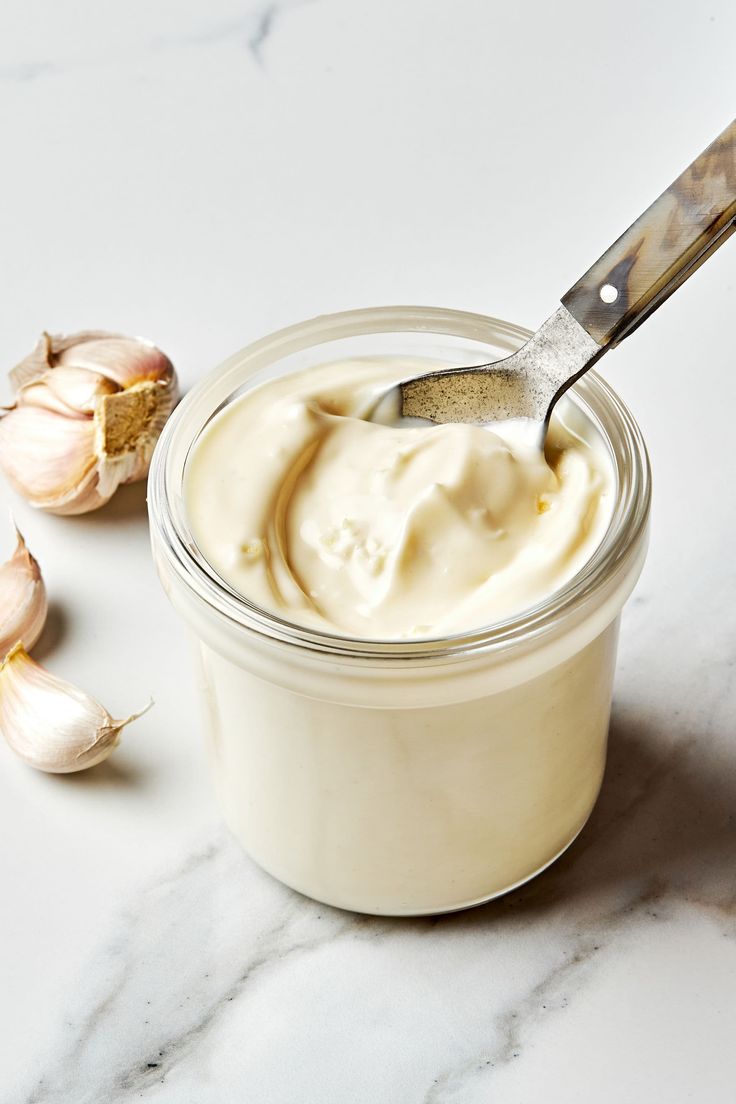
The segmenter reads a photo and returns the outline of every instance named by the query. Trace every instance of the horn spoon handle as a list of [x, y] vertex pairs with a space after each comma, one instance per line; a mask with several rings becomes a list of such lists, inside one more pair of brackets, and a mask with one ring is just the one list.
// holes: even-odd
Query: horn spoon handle
[[640, 324], [708, 258], [736, 229], [736, 123], [735, 119], [590, 268], [561, 300], [565, 308], [598, 344], [605, 347], [617, 344]]

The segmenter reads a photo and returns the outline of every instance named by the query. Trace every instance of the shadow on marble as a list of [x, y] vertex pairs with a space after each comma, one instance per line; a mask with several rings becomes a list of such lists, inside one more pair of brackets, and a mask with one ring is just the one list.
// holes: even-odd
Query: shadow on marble
[[48, 658], [62, 643], [67, 633], [68, 627], [68, 617], [62, 605], [52, 599], [49, 603], [46, 621], [42, 633], [33, 649], [33, 658], [42, 665]]
[[[521, 964], [531, 941], [558, 940], [532, 991], [500, 1018], [499, 1061], [517, 1044], [514, 1016], [532, 1014], [546, 991], [589, 960], [628, 915], [642, 908], [652, 915], [667, 907], [663, 897], [674, 894], [723, 910], [733, 899], [734, 808], [736, 804], [736, 768], [727, 732], [709, 733], [706, 722], [697, 737], [682, 725], [615, 718], [612, 725], [608, 769], [599, 801], [586, 829], [564, 857], [530, 884], [487, 905], [461, 913], [422, 919], [397, 919], [354, 915], [300, 897], [257, 869], [223, 827], [177, 865], [139, 887], [114, 936], [87, 971], [88, 984], [75, 1027], [57, 1064], [50, 1064], [28, 1101], [72, 1100], [79, 1080], [94, 1087], [94, 1100], [126, 1100], [146, 1092], [194, 1054], [213, 1031], [239, 1017], [243, 1032], [251, 1030], [249, 995], [263, 985], [274, 984], [276, 994], [304, 984], [306, 957], [340, 944], [336, 961], [344, 964], [345, 945], [396, 939], [400, 952], [406, 936], [418, 935], [421, 952], [447, 963], [422, 981], [444, 1001], [447, 993], [447, 971], [457, 967], [457, 957], [441, 958], [449, 941], [468, 948], [492, 982], [493, 960], [485, 955], [493, 943]], [[136, 778], [122, 758], [61, 781], [68, 786], [135, 785]], [[333, 980], [319, 971], [319, 990], [329, 990]], [[386, 975], [379, 972], [380, 1000], [386, 1002]], [[118, 1040], [110, 1062], [110, 1038]], [[406, 999], [400, 977], [397, 994]], [[447, 1093], [423, 1099], [451, 1099]]]
[[117, 754], [113, 757], [85, 770], [62, 774], [56, 774], [47, 776], [51, 783], [67, 786], [71, 789], [83, 790], [106, 789], [133, 789], [145, 786], [150, 779], [150, 770], [145, 770], [126, 760]]
[[82, 529], [87, 528], [125, 524], [133, 522], [147, 522], [147, 482], [146, 479], [119, 487], [109, 502], [96, 510], [70, 518], [70, 523]]
[[659, 895], [673, 889], [708, 906], [720, 908], [734, 903], [732, 872], [736, 843], [736, 759], [720, 750], [729, 743], [726, 732], [718, 740], [708, 731], [698, 734], [677, 729], [677, 718], [660, 728], [652, 722], [635, 724], [614, 716], [611, 728], [607, 768], [599, 800], [584, 831], [566, 853], [546, 871], [517, 890], [478, 908], [434, 918], [430, 923], [457, 926], [492, 925], [510, 914], [531, 917], [564, 907], [587, 906], [593, 910], [612, 894], [634, 897], [655, 891]]

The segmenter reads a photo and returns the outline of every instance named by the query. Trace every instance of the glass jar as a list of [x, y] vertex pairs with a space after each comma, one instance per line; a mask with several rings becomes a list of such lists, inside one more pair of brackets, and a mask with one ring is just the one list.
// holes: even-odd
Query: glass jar
[[646, 550], [651, 478], [645, 447], [633, 417], [605, 382], [591, 371], [562, 399], [566, 422], [603, 438], [615, 472], [615, 500], [612, 517], [602, 543], [578, 575], [536, 607], [495, 625], [438, 639], [369, 642], [302, 628], [256, 606], [233, 590], [203, 558], [189, 530], [182, 492], [187, 457], [203, 428], [224, 405], [264, 380], [329, 360], [382, 355], [433, 358], [443, 364], [480, 364], [511, 354], [531, 335], [525, 329], [488, 317], [444, 309], [398, 307], [361, 310], [318, 318], [283, 330], [238, 352], [188, 394], [165, 426], [151, 466], [149, 496], [153, 553], [164, 588], [197, 642], [214, 776], [226, 822], [252, 858], [278, 879], [306, 895], [343, 908], [374, 914], [415, 915], [459, 909], [488, 900], [519, 885], [552, 863], [578, 835], [594, 805], [603, 776], [620, 612], [640, 573]]

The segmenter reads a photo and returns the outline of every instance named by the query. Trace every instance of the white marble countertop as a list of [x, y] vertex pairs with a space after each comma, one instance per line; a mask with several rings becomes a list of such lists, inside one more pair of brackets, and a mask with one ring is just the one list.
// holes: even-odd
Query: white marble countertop
[[[99, 514], [71, 520], [39, 516], [2, 488], [46, 573], [53, 607], [37, 656], [120, 713], [157, 699], [107, 765], [75, 778], [37, 775], [0, 747], [0, 1104], [230, 1104], [435, 1104], [734, 1101], [736, 1090], [736, 608], [734, 460], [736, 244], [727, 244], [649, 323], [605, 361], [604, 369], [639, 418], [651, 448], [656, 485], [651, 557], [624, 621], [608, 773], [594, 819], [566, 857], [531, 885], [485, 908], [436, 920], [390, 921], [355, 917], [312, 904], [276, 884], [247, 861], [221, 826], [208, 783], [187, 643], [149, 562], [143, 487], [128, 488]], [[562, 3], [394, 0], [54, 2], [5, 0], [0, 17], [1, 256], [2, 358], [11, 367], [42, 331], [102, 327], [150, 335], [171, 354], [188, 386], [227, 354], [277, 326], [326, 311], [395, 301], [466, 307], [537, 326], [582, 271], [733, 115], [733, 3]]]

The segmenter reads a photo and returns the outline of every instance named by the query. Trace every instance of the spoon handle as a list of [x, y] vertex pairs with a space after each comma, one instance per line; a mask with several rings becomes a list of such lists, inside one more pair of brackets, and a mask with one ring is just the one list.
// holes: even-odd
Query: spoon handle
[[736, 229], [736, 123], [735, 119], [622, 235], [561, 299], [565, 308], [598, 344], [604, 347], [617, 344], [641, 323], [707, 259]]

